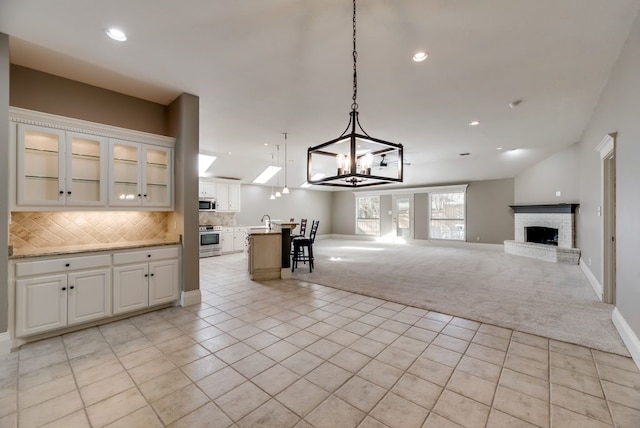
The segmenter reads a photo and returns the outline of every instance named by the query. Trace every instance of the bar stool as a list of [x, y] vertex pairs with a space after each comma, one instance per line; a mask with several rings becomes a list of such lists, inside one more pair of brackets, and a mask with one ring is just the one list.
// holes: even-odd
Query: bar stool
[[[313, 219], [309, 238], [302, 237], [294, 238], [292, 241], [293, 246], [292, 265], [292, 273], [297, 267], [298, 262], [301, 261], [304, 263], [309, 262], [310, 273], [312, 271], [314, 266], [313, 245], [319, 224], [319, 221]], [[306, 248], [306, 254], [304, 253]]]

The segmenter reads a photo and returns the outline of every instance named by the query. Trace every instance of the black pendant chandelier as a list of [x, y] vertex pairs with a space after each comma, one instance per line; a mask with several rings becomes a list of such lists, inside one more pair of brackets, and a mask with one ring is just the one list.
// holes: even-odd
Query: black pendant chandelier
[[357, 87], [356, 17], [356, 0], [353, 0], [353, 89], [352, 102], [349, 122], [344, 132], [337, 138], [317, 146], [308, 148], [307, 165], [307, 182], [311, 184], [346, 187], [364, 187], [403, 181], [403, 148], [402, 144], [393, 143], [369, 136], [362, 128], [358, 120]]

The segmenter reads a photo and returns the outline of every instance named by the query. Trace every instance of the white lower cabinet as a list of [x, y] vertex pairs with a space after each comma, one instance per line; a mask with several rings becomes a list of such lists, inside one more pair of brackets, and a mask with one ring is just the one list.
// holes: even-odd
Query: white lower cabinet
[[[111, 315], [111, 280], [110, 255], [105, 255], [16, 263], [17, 278], [16, 283], [16, 337], [27, 336], [107, 317]], [[98, 269], [72, 271], [75, 267], [91, 267], [95, 265]], [[25, 277], [31, 272], [36, 272], [40, 275]]]
[[169, 303], [179, 299], [179, 274], [180, 270], [179, 247], [166, 246], [132, 251], [121, 251], [108, 254], [44, 258], [40, 257], [36, 260], [15, 262], [15, 321], [16, 337], [26, 337], [70, 326], [106, 318], [118, 314], [143, 309], [147, 307]]
[[[145, 308], [146, 307], [172, 302], [178, 299], [179, 289], [179, 254], [178, 247], [172, 248], [125, 252], [114, 254], [113, 309], [114, 314], [118, 314]], [[142, 260], [149, 260], [149, 262], [139, 262]]]

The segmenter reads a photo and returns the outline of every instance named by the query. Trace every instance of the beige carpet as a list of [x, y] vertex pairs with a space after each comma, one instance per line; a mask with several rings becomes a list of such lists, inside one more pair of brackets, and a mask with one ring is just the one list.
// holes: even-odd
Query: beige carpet
[[623, 355], [629, 355], [611, 320], [613, 306], [599, 302], [579, 266], [552, 263], [506, 254], [500, 251], [457, 247], [387, 244], [364, 241], [327, 239], [317, 240], [314, 245], [316, 269], [310, 274], [307, 266], [301, 265], [293, 275], [297, 279], [475, 320]]

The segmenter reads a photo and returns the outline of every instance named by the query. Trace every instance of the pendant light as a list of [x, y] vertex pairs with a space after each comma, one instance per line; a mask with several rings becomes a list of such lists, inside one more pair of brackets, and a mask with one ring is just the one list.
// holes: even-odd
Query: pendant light
[[[280, 167], [280, 159], [279, 161], [280, 146], [278, 145], [276, 145], [277, 151], [277, 165], [279, 169]], [[274, 197], [279, 198], [282, 196], [279, 190], [277, 190]], [[277, 179], [277, 186], [279, 189], [280, 184], [279, 183], [279, 174], [278, 172]]]
[[[276, 198], [276, 196], [274, 194], [274, 190], [273, 181], [272, 183], [272, 191], [270, 196], [270, 200], [275, 200]], [[273, 154], [271, 154], [271, 163], [273, 163], [273, 158], [274, 158]]]
[[349, 122], [344, 132], [337, 138], [317, 146], [308, 148], [307, 163], [307, 182], [311, 184], [347, 187], [362, 187], [403, 181], [403, 148], [402, 144], [393, 143], [369, 136], [362, 128], [358, 120], [357, 85], [356, 15], [356, 0], [353, 0], [353, 49], [352, 53], [353, 63], [353, 89], [351, 109]]
[[284, 152], [285, 156], [284, 161], [284, 187], [282, 191], [282, 194], [289, 194], [289, 189], [287, 185], [287, 137], [288, 133], [284, 131], [283, 136], [284, 134]]

